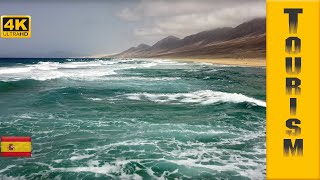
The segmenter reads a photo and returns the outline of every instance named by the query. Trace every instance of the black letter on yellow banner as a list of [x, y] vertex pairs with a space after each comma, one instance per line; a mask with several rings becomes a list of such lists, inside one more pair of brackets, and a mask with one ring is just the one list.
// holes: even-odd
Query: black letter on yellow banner
[[303, 139], [296, 139], [295, 142], [294, 146], [292, 146], [292, 140], [290, 139], [284, 139], [284, 153], [287, 157], [289, 154], [289, 150], [291, 151], [291, 155], [295, 157], [296, 151], [298, 156], [303, 156]]
[[288, 13], [289, 15], [289, 25], [290, 33], [297, 33], [298, 21], [298, 14], [303, 12], [303, 10], [301, 9], [284, 9], [284, 13]]

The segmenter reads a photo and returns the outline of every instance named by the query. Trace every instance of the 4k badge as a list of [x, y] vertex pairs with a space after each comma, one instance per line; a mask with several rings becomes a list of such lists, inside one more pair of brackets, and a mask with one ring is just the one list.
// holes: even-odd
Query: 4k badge
[[4, 38], [30, 38], [31, 36], [31, 17], [27, 15], [3, 15], [5, 16], [1, 16], [1, 37]]

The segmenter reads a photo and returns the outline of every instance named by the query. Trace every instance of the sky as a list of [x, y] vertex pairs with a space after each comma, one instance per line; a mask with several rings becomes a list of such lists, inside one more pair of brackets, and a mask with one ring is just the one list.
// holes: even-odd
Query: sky
[[11, 0], [0, 0], [0, 15], [30, 15], [32, 19], [32, 37], [29, 39], [6, 39], [0, 38], [0, 57], [26, 57], [30, 58], [35, 57], [39, 58], [44, 57], [78, 57], [99, 56], [118, 53], [131, 47], [139, 45], [141, 43], [152, 45], [159, 40], [171, 35], [182, 38], [188, 35], [211, 29], [222, 27], [234, 27], [246, 21], [259, 17], [265, 17], [265, 0], [93, 0], [89, 1], [81, 0]]

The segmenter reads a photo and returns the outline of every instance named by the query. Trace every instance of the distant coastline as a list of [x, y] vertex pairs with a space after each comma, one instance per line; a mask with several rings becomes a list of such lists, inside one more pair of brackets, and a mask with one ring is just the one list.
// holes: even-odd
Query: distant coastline
[[[264, 58], [221, 58], [160, 58], [158, 59], [168, 60], [172, 60], [182, 62], [189, 62], [202, 63], [206, 63], [220, 65], [232, 65], [236, 66], [253, 67], [265, 67], [266, 65], [266, 59]], [[149, 60], [147, 59], [152, 60], [156, 58], [142, 58], [140, 59]]]

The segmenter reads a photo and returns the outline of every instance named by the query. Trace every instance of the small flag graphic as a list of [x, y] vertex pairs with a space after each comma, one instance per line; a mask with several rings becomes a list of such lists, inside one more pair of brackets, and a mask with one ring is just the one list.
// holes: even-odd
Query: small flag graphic
[[2, 137], [0, 138], [1, 142], [1, 156], [4, 157], [31, 157], [31, 149], [32, 151], [31, 144], [31, 137]]

